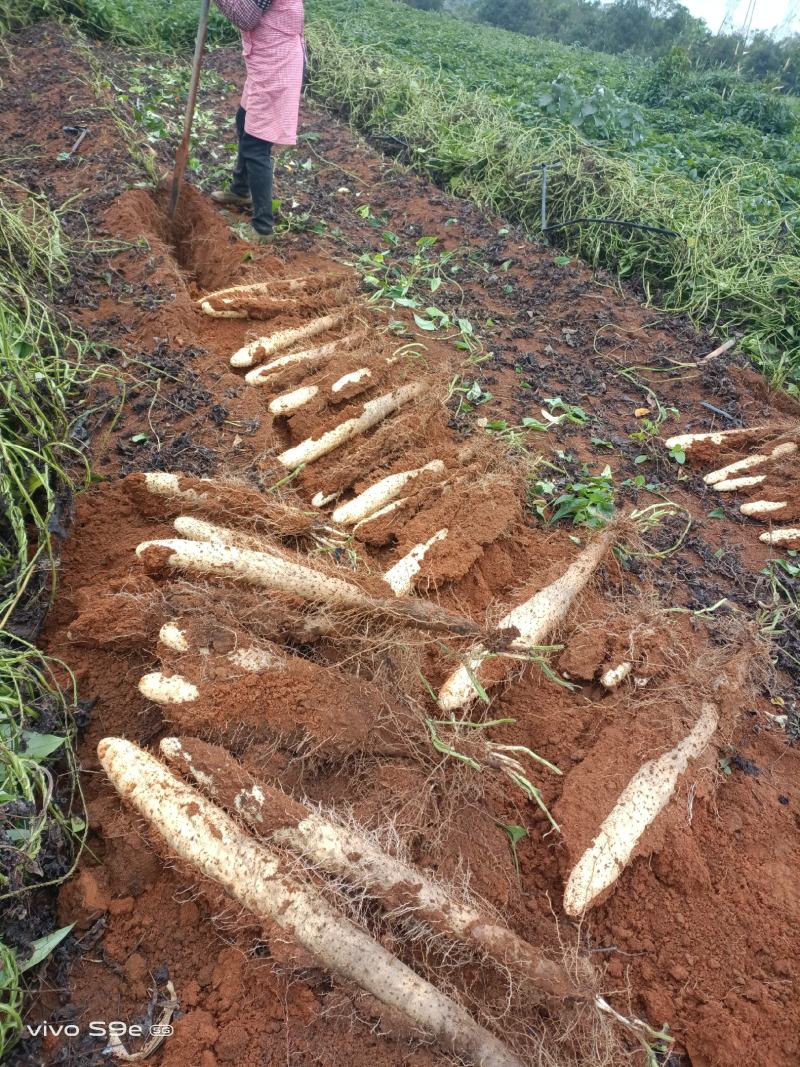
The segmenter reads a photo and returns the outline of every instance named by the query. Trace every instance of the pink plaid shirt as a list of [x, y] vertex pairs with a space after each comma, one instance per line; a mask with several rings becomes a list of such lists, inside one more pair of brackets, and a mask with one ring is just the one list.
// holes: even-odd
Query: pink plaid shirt
[[299, 107], [305, 56], [303, 0], [274, 0], [254, 29], [242, 31], [243, 51], [247, 75], [240, 105], [246, 110], [245, 131], [253, 136], [278, 145], [292, 145], [296, 143]]

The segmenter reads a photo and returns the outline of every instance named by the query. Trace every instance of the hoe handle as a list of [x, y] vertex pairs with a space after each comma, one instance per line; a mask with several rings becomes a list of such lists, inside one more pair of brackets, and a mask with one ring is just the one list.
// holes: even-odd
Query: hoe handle
[[177, 152], [169, 208], [169, 217], [174, 218], [180, 190], [180, 184], [188, 159], [191, 130], [195, 108], [200, 75], [209, 19], [210, 0], [201, 0], [201, 6], [192, 67], [192, 72], [185, 113], [182, 138]]

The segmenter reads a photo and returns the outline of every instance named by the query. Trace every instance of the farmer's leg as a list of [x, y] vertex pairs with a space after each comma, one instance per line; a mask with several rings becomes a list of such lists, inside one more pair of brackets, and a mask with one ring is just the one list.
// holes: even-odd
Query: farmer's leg
[[212, 199], [217, 203], [227, 206], [247, 207], [250, 202], [250, 193], [248, 181], [246, 161], [242, 151], [242, 138], [244, 134], [244, 128], [246, 112], [243, 108], [239, 106], [235, 119], [238, 138], [238, 150], [231, 183], [229, 189], [216, 189], [211, 192]]
[[238, 141], [238, 149], [230, 191], [238, 196], [249, 196], [246, 164], [242, 153], [242, 138], [244, 134], [244, 129], [246, 110], [240, 106], [237, 111], [235, 119]]
[[273, 231], [272, 190], [273, 171], [270, 142], [262, 140], [243, 131], [240, 140], [240, 153], [245, 163], [248, 183], [253, 205], [252, 217], [253, 228], [260, 234], [269, 234]]

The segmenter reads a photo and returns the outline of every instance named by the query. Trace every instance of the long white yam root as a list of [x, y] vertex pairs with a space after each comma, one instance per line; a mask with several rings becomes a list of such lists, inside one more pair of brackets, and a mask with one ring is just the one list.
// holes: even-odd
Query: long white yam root
[[697, 444], [707, 443], [713, 446], [722, 446], [728, 444], [734, 445], [741, 439], [745, 440], [758, 433], [766, 432], [768, 428], [763, 426], [748, 428], [736, 428], [728, 430], [677, 435], [667, 439], [665, 445], [668, 450], [677, 447], [689, 452], [693, 446]]
[[754, 517], [767, 516], [786, 508], [789, 503], [786, 501], [757, 500], [745, 503], [741, 505], [739, 509], [742, 514], [749, 517]]
[[[308, 385], [280, 395], [271, 401], [269, 405], [269, 412], [275, 416], [282, 416], [290, 413], [306, 405], [320, 393], [320, 387], [316, 385]], [[332, 384], [330, 391], [333, 394], [337, 394], [349, 384], [353, 384], [372, 376], [368, 368], [362, 368], [356, 371], [344, 375]]]
[[359, 331], [312, 348], [278, 357], [268, 363], [254, 368], [245, 374], [245, 380], [248, 384], [256, 386], [268, 384], [273, 376], [286, 368], [300, 364], [309, 363], [315, 366], [321, 366], [339, 352], [360, 342], [367, 334], [363, 331]]
[[402, 497], [393, 501], [362, 519], [353, 525], [352, 530], [354, 534], [368, 524], [378, 520], [395, 511], [403, 507], [408, 501], [409, 497]]
[[477, 634], [481, 629], [473, 622], [428, 602], [419, 600], [398, 601], [371, 596], [355, 585], [278, 555], [212, 542], [208, 543], [179, 539], [142, 542], [135, 551], [147, 568], [157, 571], [165, 567], [197, 574], [211, 575], [241, 581], [253, 586], [274, 589], [282, 593], [319, 603], [326, 603], [335, 607], [387, 614], [423, 628], [463, 634]]
[[430, 881], [419, 869], [381, 850], [366, 833], [333, 822], [264, 782], [256, 780], [225, 750], [193, 738], [164, 738], [160, 744], [162, 755], [179, 772], [190, 775], [207, 795], [273, 841], [300, 854], [313, 865], [360, 888], [364, 888], [381, 901], [390, 913], [411, 915], [415, 919], [421, 919], [438, 932], [483, 950], [504, 967], [511, 967], [549, 995], [561, 998], [581, 995], [564, 967], [545, 959], [537, 949], [475, 909], [457, 902], [444, 888]]
[[308, 600], [330, 603], [345, 607], [363, 607], [370, 604], [371, 598], [358, 587], [341, 579], [321, 573], [310, 567], [292, 562], [281, 556], [232, 546], [218, 541], [205, 542], [177, 539], [143, 542], [136, 549], [137, 555], [147, 561], [154, 554], [170, 568], [197, 573], [240, 579], [251, 585], [270, 588]]
[[208, 293], [197, 301], [203, 313], [211, 317], [226, 318], [247, 318], [251, 310], [258, 310], [263, 303], [269, 304], [305, 290], [312, 286], [316, 289], [328, 288], [345, 280], [346, 274], [327, 272], [314, 275], [308, 275], [290, 279], [274, 279], [264, 282], [243, 284]]
[[264, 539], [246, 532], [225, 527], [191, 516], [177, 516], [173, 522], [173, 526], [178, 534], [185, 540], [207, 542], [212, 544], [233, 546], [242, 549], [247, 549], [259, 552], [266, 551], [274, 555], [281, 555], [280, 550]]
[[421, 396], [427, 388], [422, 382], [414, 382], [403, 386], [393, 392], [366, 402], [361, 415], [347, 420], [324, 434], [318, 439], [309, 439], [289, 449], [278, 456], [278, 461], [284, 466], [291, 469], [312, 462], [332, 451], [353, 438], [370, 430], [405, 404]]
[[160, 837], [171, 852], [216, 883], [256, 916], [276, 923], [327, 968], [362, 987], [382, 1003], [397, 1010], [447, 1049], [477, 1065], [497, 1067], [522, 1067], [520, 1059], [473, 1019], [466, 1011], [398, 960], [367, 934], [338, 913], [314, 890], [288, 873], [279, 855], [249, 837], [229, 816], [167, 770], [158, 760], [123, 739], [105, 738], [97, 748], [104, 771], [124, 801], [134, 807]]
[[787, 527], [785, 528], [777, 528], [760, 535], [759, 540], [764, 543], [772, 545], [790, 545], [800, 541], [800, 527]]
[[718, 725], [718, 710], [712, 703], [702, 705], [699, 718], [690, 733], [665, 754], [644, 764], [624, 789], [611, 812], [603, 822], [593, 843], [582, 856], [571, 872], [564, 892], [564, 908], [567, 914], [574, 917], [580, 916], [609, 887], [615, 882], [631, 858], [643, 834], [665, 807], [673, 795], [679, 778], [686, 770], [690, 762], [700, 755], [713, 737]]
[[[576, 598], [588, 583], [613, 542], [613, 531], [607, 530], [592, 541], [561, 577], [512, 610], [499, 623], [499, 629], [514, 628], [519, 632], [510, 645], [514, 649], [524, 651], [545, 643], [548, 636], [566, 617]], [[443, 684], [438, 697], [440, 707], [448, 712], [465, 707], [477, 698], [478, 692], [473, 679], [479, 680], [484, 686], [494, 684], [513, 669], [515, 660], [493, 661], [493, 677], [489, 680], [482, 669], [487, 653], [485, 647], [478, 645], [470, 651], [468, 661], [452, 672]]]
[[442, 528], [424, 542], [416, 545], [403, 557], [398, 561], [383, 575], [383, 579], [390, 587], [397, 596], [406, 596], [412, 592], [414, 579], [421, 569], [422, 562], [427, 553], [433, 545], [445, 539], [448, 534], [448, 528]]
[[797, 445], [793, 442], [786, 442], [777, 446], [768, 454], [755, 454], [704, 475], [704, 481], [710, 485], [729, 480], [732, 477], [757, 468], [771, 462], [793, 454], [797, 451]]
[[345, 317], [343, 313], [336, 313], [320, 317], [300, 327], [279, 331], [271, 335], [258, 338], [234, 353], [230, 360], [231, 366], [238, 368], [251, 367], [257, 359], [262, 359], [287, 348], [294, 343], [302, 342], [341, 325]]
[[141, 507], [151, 495], [166, 505], [160, 512], [174, 513], [178, 510], [197, 511], [211, 515], [244, 520], [252, 527], [253, 523], [265, 524], [280, 537], [295, 537], [311, 533], [319, 524], [312, 514], [246, 486], [226, 483], [222, 481], [169, 472], [149, 472], [129, 476], [126, 480], [127, 489]]
[[177, 516], [173, 521], [174, 528], [181, 537], [191, 541], [198, 541], [253, 550], [260, 552], [265, 551], [278, 556], [282, 556], [282, 550], [267, 538], [254, 535], [245, 531], [219, 525], [194, 516]]
[[331, 394], [337, 394], [346, 388], [348, 385], [357, 384], [371, 377], [372, 373], [369, 368], [363, 367], [344, 374], [331, 385]]
[[730, 492], [753, 487], [764, 482], [767, 475], [754, 475], [752, 476], [745, 476], [716, 482], [712, 487], [719, 492]]
[[320, 389], [314, 385], [309, 385], [278, 396], [269, 403], [268, 409], [273, 416], [285, 416], [303, 407], [318, 395]]
[[441, 460], [434, 460], [421, 467], [389, 475], [369, 487], [353, 499], [337, 507], [332, 514], [333, 521], [338, 524], [352, 525], [370, 516], [396, 498], [408, 484], [426, 472], [442, 473], [446, 467]]

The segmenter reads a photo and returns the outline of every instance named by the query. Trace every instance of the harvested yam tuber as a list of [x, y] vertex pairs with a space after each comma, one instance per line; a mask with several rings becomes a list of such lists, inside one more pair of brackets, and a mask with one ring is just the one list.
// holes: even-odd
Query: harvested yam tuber
[[[554, 628], [564, 621], [576, 598], [588, 583], [613, 542], [613, 531], [607, 530], [595, 537], [561, 577], [509, 612], [498, 624], [498, 629], [514, 628], [519, 633], [511, 642], [511, 649], [524, 651], [543, 644]], [[443, 710], [450, 712], [464, 707], [478, 697], [478, 690], [472, 679], [476, 679], [485, 686], [495, 684], [513, 668], [514, 660], [492, 661], [492, 676], [488, 678], [483, 666], [487, 652], [481, 645], [470, 651], [468, 661], [450, 674], [439, 692], [439, 704]]]
[[346, 350], [361, 342], [366, 336], [365, 331], [358, 331], [316, 347], [278, 357], [266, 364], [258, 366], [247, 372], [244, 379], [248, 384], [256, 386], [269, 384], [274, 375], [288, 367], [308, 363], [313, 367], [322, 365], [342, 350]]
[[134, 807], [149, 824], [170, 852], [217, 884], [257, 917], [273, 921], [332, 972], [359, 985], [382, 1003], [402, 1013], [411, 1023], [436, 1039], [443, 1048], [477, 1065], [497, 1067], [523, 1067], [520, 1059], [458, 1005], [392, 955], [365, 932], [338, 913], [314, 889], [293, 875], [279, 855], [245, 833], [226, 813], [168, 771], [159, 761], [128, 741], [107, 737], [98, 746], [98, 757], [108, 777], [124, 801]]
[[476, 634], [481, 630], [473, 621], [421, 600], [387, 600], [369, 595], [356, 585], [293, 561], [288, 557], [221, 544], [179, 539], [142, 542], [135, 551], [146, 567], [159, 570], [165, 567], [197, 574], [211, 575], [242, 581], [250, 585], [268, 588], [304, 599], [337, 607], [391, 615], [401, 621], [424, 628], [462, 634]]
[[325, 433], [319, 439], [309, 439], [281, 453], [277, 458], [282, 465], [290, 469], [312, 462], [332, 451], [353, 438], [370, 430], [407, 403], [420, 397], [427, 388], [421, 381], [402, 386], [393, 392], [365, 402], [361, 415], [347, 420]]
[[403, 557], [399, 560], [384, 574], [383, 579], [392, 589], [396, 596], [407, 596], [413, 591], [414, 579], [421, 569], [421, 564], [430, 548], [435, 544], [447, 538], [448, 528], [442, 528], [424, 542], [416, 545]]
[[744, 476], [736, 478], [719, 481], [713, 484], [713, 488], [719, 492], [731, 492], [753, 487], [764, 482], [767, 475], [756, 475], [754, 476]]
[[737, 475], [793, 454], [797, 451], [797, 445], [793, 442], [787, 442], [776, 446], [769, 454], [755, 454], [704, 475], [704, 481], [710, 485], [729, 480], [732, 476]]
[[196, 701], [199, 696], [199, 691], [196, 686], [180, 675], [167, 676], [160, 672], [152, 672], [143, 676], [138, 683], [138, 688], [142, 696], [154, 703], [166, 705], [189, 703]]
[[421, 467], [389, 475], [369, 487], [353, 499], [337, 507], [332, 514], [333, 522], [345, 525], [352, 525], [374, 514], [396, 498], [408, 484], [426, 472], [443, 473], [445, 468], [442, 460], [434, 460]]
[[269, 413], [277, 417], [288, 415], [304, 406], [318, 395], [319, 389], [315, 384], [298, 388], [275, 398], [268, 404]]
[[564, 893], [564, 908], [567, 914], [574, 917], [580, 916], [608, 888], [614, 883], [630, 860], [643, 834], [672, 798], [679, 778], [686, 770], [690, 762], [700, 755], [713, 737], [718, 725], [718, 710], [713, 704], [707, 703], [702, 706], [700, 715], [692, 731], [667, 753], [644, 764], [625, 788], [611, 812], [602, 823], [597, 836], [570, 873]]
[[237, 351], [231, 356], [230, 365], [236, 368], [251, 367], [257, 359], [262, 359], [281, 351], [296, 343], [308, 340], [342, 324], [345, 317], [344, 313], [340, 312], [320, 317], [311, 321], [303, 326], [279, 331], [271, 335], [260, 337]]
[[741, 505], [739, 509], [742, 514], [749, 517], [759, 518], [762, 516], [768, 516], [778, 511], [786, 509], [788, 505], [788, 501], [757, 500], [745, 503]]
[[602, 685], [609, 690], [617, 688], [629, 675], [632, 671], [633, 665], [630, 661], [624, 661], [615, 667], [611, 667], [602, 672], [600, 680]]
[[759, 540], [764, 543], [772, 545], [793, 545], [800, 542], [800, 527], [788, 527], [786, 528], [776, 528], [761, 534]]
[[319, 526], [318, 517], [250, 487], [208, 478], [198, 478], [182, 473], [162, 472], [129, 475], [125, 480], [126, 489], [137, 504], [148, 513], [153, 510], [152, 504], [157, 501], [158, 516], [175, 514], [181, 511], [197, 512], [210, 516], [225, 516], [229, 522], [233, 519], [246, 521], [250, 526], [266, 526], [280, 537], [297, 537], [310, 533]]
[[677, 435], [669, 438], [664, 442], [667, 449], [679, 448], [689, 452], [695, 445], [704, 444], [721, 447], [729, 445], [734, 446], [741, 441], [746, 441], [750, 438], [768, 431], [768, 427], [761, 426], [750, 428], [737, 428], [726, 430]]
[[344, 281], [349, 276], [338, 272], [327, 272], [288, 279], [274, 279], [263, 282], [238, 285], [206, 294], [197, 301], [203, 313], [211, 317], [230, 318], [265, 317], [270, 310], [281, 311], [295, 302], [289, 298], [310, 288], [320, 290], [334, 286]]
[[372, 373], [369, 368], [363, 367], [344, 374], [333, 383], [331, 387], [331, 392], [335, 394], [339, 393], [349, 385], [358, 383], [371, 377]]
[[315, 867], [369, 891], [392, 913], [406, 913], [429, 924], [433, 929], [489, 954], [502, 967], [511, 967], [549, 995], [561, 998], [581, 996], [564, 967], [546, 960], [539, 951], [508, 929], [468, 906], [457, 902], [444, 888], [428, 879], [420, 870], [380, 849], [366, 833], [339, 825], [251, 775], [223, 749], [194, 738], [164, 738], [160, 744], [162, 755], [176, 769], [191, 776], [207, 795], [273, 841], [300, 854]]

